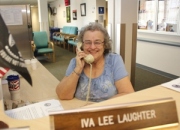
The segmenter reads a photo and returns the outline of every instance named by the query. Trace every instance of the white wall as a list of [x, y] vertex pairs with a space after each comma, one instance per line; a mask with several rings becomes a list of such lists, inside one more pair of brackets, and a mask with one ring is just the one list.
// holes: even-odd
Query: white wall
[[137, 23], [138, 14], [137, 16], [138, 5], [138, 0], [121, 0], [121, 8], [122, 6], [121, 10], [120, 19], [120, 23], [124, 23], [126, 26], [125, 32], [126, 30], [125, 35], [125, 65], [130, 75], [134, 66], [135, 69], [135, 63], [132, 62], [132, 57], [133, 59], [132, 53], [134, 48], [133, 47], [132, 42], [133, 44], [132, 38], [133, 40], [133, 26], [134, 22], [136, 25]]
[[[64, 1], [65, 0], [57, 0], [57, 1], [50, 3], [50, 5], [52, 8], [55, 7], [57, 8], [57, 14], [53, 16], [51, 16], [51, 19], [55, 21], [54, 23], [55, 27], [63, 28], [62, 27], [68, 25], [74, 26], [78, 26], [79, 31], [83, 26], [84, 26], [90, 23], [91, 22], [95, 22], [96, 18], [97, 20], [96, 11], [97, 9], [96, 0], [71, 0], [70, 2], [71, 18], [71, 22], [69, 23], [66, 22], [66, 7]], [[82, 3], [86, 3], [86, 16], [81, 16], [80, 9], [80, 4]], [[73, 20], [72, 15], [72, 10], [77, 10], [77, 20]], [[105, 6], [105, 1], [106, 0], [99, 0], [101, 4], [99, 4], [100, 7]], [[104, 7], [104, 8], [105, 9], [107, 7]], [[101, 5], [102, 4], [104, 5]]]
[[137, 63], [153, 68], [154, 68], [161, 71], [171, 74], [175, 75], [180, 76], [180, 47], [169, 46], [160, 44], [153, 43], [149, 43], [140, 41], [138, 41], [137, 48]]
[[[115, 32], [118, 32], [115, 30], [114, 32], [113, 29], [117, 29], [115, 27], [115, 18], [118, 18], [114, 16], [117, 16], [115, 15], [115, 11], [114, 7], [118, 10], [117, 11], [118, 13], [120, 8], [116, 7], [115, 7], [115, 0], [110, 0], [112, 1], [109, 0], [108, 3], [108, 23], [111, 27], [110, 26], [111, 30], [110, 31], [109, 30], [110, 34], [112, 41], [116, 42], [115, 39]], [[115, 51], [115, 46], [113, 43], [112, 48], [112, 49], [115, 53], [114, 49]], [[118, 4], [116, 6], [120, 6]], [[116, 1], [118, 2], [119, 0]]]
[[36, 6], [32, 7], [31, 6], [31, 11], [32, 25], [32, 30], [35, 31], [40, 31], [39, 17], [38, 12], [38, 7]]
[[48, 15], [48, 11], [47, 4], [48, 4], [47, 0], [37, 0], [38, 2], [38, 11], [40, 26], [40, 31], [46, 31], [49, 36], [49, 24]]
[[135, 68], [135, 62], [133, 65], [132, 60], [132, 35], [133, 37], [132, 33], [133, 29], [132, 28], [133, 23], [137, 23], [137, 0], [109, 0], [108, 3], [108, 23], [112, 24], [112, 35], [113, 47], [113, 51], [117, 53], [118, 54], [120, 54], [120, 48], [122, 43], [120, 43], [120, 39], [121, 31], [120, 33], [121, 24], [125, 24], [125, 34], [121, 34], [125, 36], [125, 56], [124, 61], [126, 69], [128, 72], [130, 77], [131, 77], [131, 73], [134, 74], [132, 68]]
[[[180, 76], [180, 47], [166, 45], [164, 44], [151, 43], [140, 41], [138, 41], [137, 44], [137, 57], [136, 62], [143, 65], [159, 70], [173, 75]], [[180, 45], [180, 36], [176, 35], [168, 34], [148, 33], [139, 32], [138, 34], [138, 38], [149, 39], [156, 41], [163, 41], [171, 43], [176, 43]]]
[[[96, 18], [98, 21], [98, 23], [102, 24], [105, 28], [105, 26], [104, 20], [106, 20], [106, 14], [105, 16], [106, 12], [106, 4], [105, 0], [96, 0], [96, 9], [95, 14], [96, 12]], [[104, 14], [99, 14], [99, 7], [104, 7]], [[103, 21], [99, 21], [102, 19], [100, 18], [103, 17]]]

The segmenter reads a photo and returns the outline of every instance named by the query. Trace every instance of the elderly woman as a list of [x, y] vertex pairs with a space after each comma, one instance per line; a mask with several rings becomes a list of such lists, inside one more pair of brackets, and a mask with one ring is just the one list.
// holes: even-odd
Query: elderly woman
[[[130, 81], [122, 59], [120, 55], [111, 52], [111, 41], [106, 29], [100, 24], [96, 23], [92, 23], [82, 28], [80, 32], [78, 39], [82, 44], [82, 51], [76, 48], [76, 57], [71, 60], [69, 65], [66, 71], [65, 77], [61, 80], [56, 89], [57, 96], [61, 99], [71, 99], [75, 97], [78, 99], [85, 100], [88, 98], [88, 100], [94, 102], [98, 102], [112, 98], [116, 96], [120, 96], [126, 94], [134, 92], [134, 90]], [[94, 62], [91, 64], [84, 62], [84, 58], [90, 53], [94, 58]], [[91, 66], [92, 64], [92, 72], [91, 70]], [[90, 85], [88, 84], [90, 79]]]

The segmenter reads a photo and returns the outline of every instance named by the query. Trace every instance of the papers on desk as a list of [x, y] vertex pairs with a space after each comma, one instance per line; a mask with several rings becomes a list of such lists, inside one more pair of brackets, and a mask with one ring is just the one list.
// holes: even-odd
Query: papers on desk
[[63, 108], [60, 103], [59, 100], [51, 99], [53, 100], [49, 100], [36, 103], [26, 106], [10, 110], [5, 111], [6, 114], [11, 117], [17, 119], [22, 119], [24, 120], [40, 118], [46, 116], [47, 116], [49, 115], [48, 111], [58, 111], [63, 110]]
[[161, 84], [162, 86], [176, 91], [180, 92], [180, 78], [173, 80], [169, 82]]

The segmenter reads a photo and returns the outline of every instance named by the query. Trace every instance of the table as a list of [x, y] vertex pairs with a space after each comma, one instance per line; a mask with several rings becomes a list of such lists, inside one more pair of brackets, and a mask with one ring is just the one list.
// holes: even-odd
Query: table
[[[33, 82], [33, 87], [30, 86], [27, 82], [27, 81], [22, 78], [20, 79], [21, 83], [21, 88], [23, 100], [36, 101], [34, 102], [41, 101], [51, 99], [58, 99], [57, 94], [56, 96], [55, 89], [56, 87], [59, 82], [47, 69], [38, 62], [38, 66], [37, 70], [31, 70], [30, 66], [28, 69], [30, 72]], [[176, 102], [179, 120], [180, 118], [180, 93], [163, 87], [159, 85], [147, 89], [130, 94], [119, 97], [113, 98], [99, 103], [95, 103], [84, 107], [95, 107], [100, 106], [117, 104], [130, 102], [134, 102], [138, 101], [155, 99], [167, 97], [173, 97], [176, 101]], [[19, 120], [13, 119], [4, 114], [3, 100], [0, 100], [0, 120], [6, 123], [11, 127], [16, 127], [29, 126], [31, 130], [43, 129], [44, 130], [50, 130], [50, 124], [49, 117], [45, 117], [37, 119], [31, 120]], [[75, 109], [81, 107], [85, 104], [85, 101], [83, 101], [73, 98], [75, 99], [69, 100], [60, 100], [60, 101], [62, 105], [65, 110], [70, 109]], [[3, 85], [3, 93], [4, 99], [6, 99], [10, 98], [8, 88], [7, 90], [7, 85]], [[180, 125], [179, 128], [180, 130]]]

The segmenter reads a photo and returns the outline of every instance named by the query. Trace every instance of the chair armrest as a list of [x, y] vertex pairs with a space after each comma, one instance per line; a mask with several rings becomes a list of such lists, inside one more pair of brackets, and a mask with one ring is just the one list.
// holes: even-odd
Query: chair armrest
[[50, 41], [48, 43], [48, 47], [53, 49], [54, 51], [54, 43]]
[[53, 32], [52, 35], [55, 36], [57, 32]]
[[35, 51], [36, 47], [35, 43], [33, 42], [35, 41], [31, 41], [31, 46], [33, 53]]
[[77, 40], [77, 36], [72, 38], [74, 42]]
[[55, 36], [63, 37], [67, 37], [65, 36], [68, 34], [60, 32], [56, 32]]
[[61, 35], [67, 35], [67, 33], [60, 32]]
[[77, 37], [77, 35], [69, 34], [66, 36], [66, 39], [70, 40], [68, 39], [73, 39], [75, 41], [74, 39], [78, 38]]
[[66, 33], [60, 32], [61, 37], [64, 37], [66, 39], [68, 38], [66, 38], [68, 34]]
[[55, 32], [54, 31], [53, 36], [57, 36], [61, 34], [58, 34], [61, 32]]

